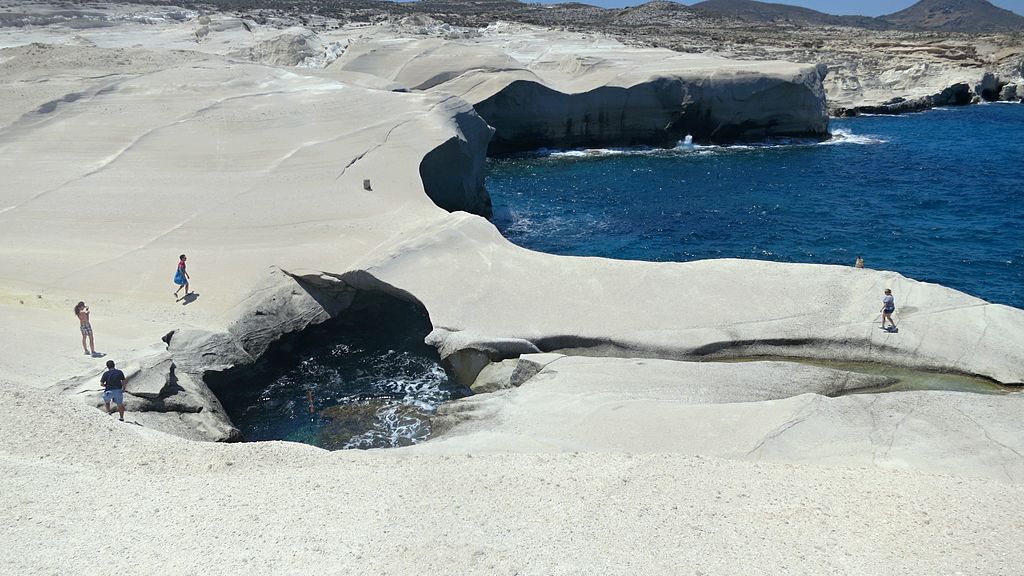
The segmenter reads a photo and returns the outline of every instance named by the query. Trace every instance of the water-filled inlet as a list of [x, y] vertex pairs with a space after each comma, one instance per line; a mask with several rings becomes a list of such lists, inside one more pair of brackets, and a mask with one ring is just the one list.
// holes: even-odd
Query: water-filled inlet
[[240, 429], [243, 441], [288, 440], [331, 449], [358, 449], [407, 446], [426, 440], [431, 434], [430, 421], [440, 403], [467, 395], [469, 391], [449, 380], [439, 363], [437, 352], [422, 341], [432, 326], [422, 306], [380, 293], [360, 293], [352, 307], [335, 319], [282, 339], [254, 365], [206, 375], [206, 381], [219, 397], [234, 424]]

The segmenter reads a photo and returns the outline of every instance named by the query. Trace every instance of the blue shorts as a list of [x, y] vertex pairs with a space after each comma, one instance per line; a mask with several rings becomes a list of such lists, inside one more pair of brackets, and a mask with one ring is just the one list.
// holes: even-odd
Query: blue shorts
[[104, 403], [109, 403], [112, 399], [115, 404], [119, 406], [124, 405], [123, 394], [123, 389], [106, 389], [103, 394], [103, 399]]
[[893, 311], [894, 313], [894, 308], [886, 308], [882, 311], [886, 314], [892, 314]]

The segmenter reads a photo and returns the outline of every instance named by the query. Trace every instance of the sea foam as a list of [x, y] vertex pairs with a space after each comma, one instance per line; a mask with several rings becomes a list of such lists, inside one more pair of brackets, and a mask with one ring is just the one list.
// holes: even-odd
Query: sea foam
[[883, 144], [888, 141], [875, 136], [853, 134], [849, 129], [839, 128], [832, 131], [830, 140], [820, 141], [814, 139], [792, 138], [777, 138], [760, 142], [726, 145], [711, 145], [694, 144], [691, 139], [680, 140], [674, 148], [629, 147], [585, 148], [566, 150], [543, 148], [523, 155], [532, 158], [574, 159], [599, 158], [621, 156], [684, 156], [690, 154], [703, 155], [720, 152], [730, 152], [825, 145], [868, 145]]

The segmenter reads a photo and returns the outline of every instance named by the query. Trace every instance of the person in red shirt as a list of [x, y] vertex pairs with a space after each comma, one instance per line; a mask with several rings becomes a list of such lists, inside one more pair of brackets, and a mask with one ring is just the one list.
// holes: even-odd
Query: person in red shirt
[[179, 257], [179, 261], [176, 273], [174, 277], [174, 282], [178, 285], [178, 289], [174, 293], [177, 300], [179, 292], [183, 287], [185, 291], [184, 296], [189, 296], [189, 276], [186, 270], [186, 255], [182, 253]]

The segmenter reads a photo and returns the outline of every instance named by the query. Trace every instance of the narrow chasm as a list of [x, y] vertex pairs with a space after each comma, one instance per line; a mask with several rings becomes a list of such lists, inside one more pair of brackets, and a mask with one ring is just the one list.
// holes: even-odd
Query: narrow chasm
[[331, 450], [400, 447], [422, 442], [431, 436], [431, 421], [440, 404], [472, 393], [454, 382], [441, 366], [437, 350], [423, 342], [432, 327], [424, 307], [381, 292], [359, 292], [351, 306], [332, 320], [286, 336], [277, 342], [256, 363], [220, 372], [208, 372], [203, 378], [219, 398], [244, 441], [284, 440], [309, 444]]

